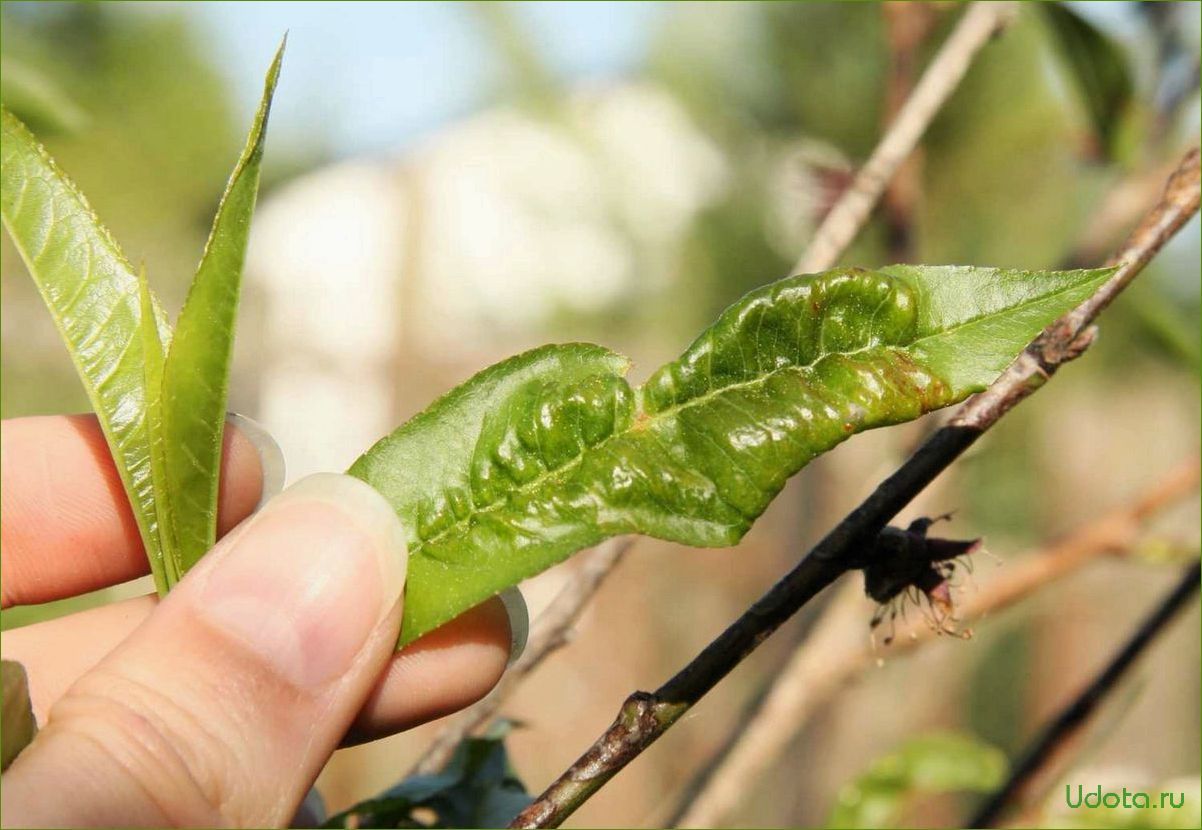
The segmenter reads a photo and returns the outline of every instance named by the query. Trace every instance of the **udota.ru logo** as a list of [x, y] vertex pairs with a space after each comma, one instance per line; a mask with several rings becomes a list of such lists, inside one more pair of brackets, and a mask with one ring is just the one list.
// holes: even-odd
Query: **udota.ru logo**
[[1075, 785], [1065, 784], [1066, 805], [1073, 810], [1083, 807], [1116, 809], [1120, 807], [1130, 809], [1147, 809], [1168, 808], [1179, 809], [1184, 806], [1186, 797], [1184, 792], [1162, 792], [1155, 794], [1139, 791], [1131, 791], [1124, 787], [1119, 792], [1102, 790], [1101, 784], [1087, 792], [1082, 784]]

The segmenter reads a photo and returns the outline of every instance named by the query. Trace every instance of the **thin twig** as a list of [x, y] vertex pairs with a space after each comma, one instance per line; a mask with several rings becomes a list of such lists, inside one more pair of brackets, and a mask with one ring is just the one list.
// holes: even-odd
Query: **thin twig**
[[509, 668], [489, 695], [466, 710], [439, 732], [413, 768], [410, 774], [431, 774], [440, 771], [447, 763], [462, 740], [474, 731], [486, 725], [530, 674], [552, 653], [570, 642], [574, 625], [604, 580], [635, 542], [635, 537], [618, 537], [601, 544], [585, 559], [583, 564], [535, 621], [523, 655]]
[[[895, 123], [902, 108], [911, 97], [921, 68], [922, 46], [938, 19], [938, 12], [928, 3], [891, 0], [880, 5], [885, 30], [889, 68], [886, 78], [885, 107], [885, 126]], [[886, 231], [888, 259], [893, 262], [907, 262], [912, 260], [914, 214], [921, 197], [923, 156], [922, 149], [916, 145], [899, 165], [882, 193], [881, 209]]]
[[962, 406], [950, 423], [933, 433], [905, 463], [811, 550], [801, 562], [688, 664], [654, 693], [637, 692], [628, 697], [611, 727], [535, 801], [518, 815], [512, 827], [556, 827], [604, 784], [659, 737], [787, 619], [846, 570], [854, 552], [876, 536], [893, 517], [1002, 416], [1044, 384], [1060, 365], [1080, 355], [1090, 342], [1088, 326], [1181, 226], [1197, 212], [1199, 200], [1199, 156], [1197, 148], [1189, 151], [1169, 181], [1163, 197], [1132, 234], [1115, 260], [1123, 263], [1110, 280], [1080, 306], [1046, 329], [991, 387]]
[[823, 221], [806, 251], [794, 267], [795, 273], [809, 273], [831, 267], [865, 223], [892, 177], [914, 148], [933, 118], [959, 84], [977, 54], [996, 32], [1006, 24], [1016, 11], [1011, 2], [977, 2], [972, 4], [931, 63], [886, 134], [855, 178], [848, 190]]
[[[893, 635], [893, 645], [879, 653], [865, 640], [863, 622], [867, 601], [859, 584], [850, 580], [809, 637], [772, 681], [771, 688], [739, 729], [736, 738], [725, 752], [684, 790], [686, 794], [665, 826], [692, 828], [712, 828], [750, 794], [763, 772], [776, 762], [815, 712], [884, 657], [893, 658], [935, 640], [942, 632], [920, 620], [904, 621]], [[1134, 545], [1144, 524], [1154, 515], [1196, 491], [1200, 474], [1199, 460], [1195, 458], [1176, 469], [1137, 500], [1088, 523], [1037, 552], [1022, 557], [977, 592], [958, 602], [957, 619], [966, 624], [1002, 611], [1106, 555], [1128, 553]]]
[[966, 827], [994, 827], [1011, 800], [1031, 779], [1084, 724], [1101, 703], [1116, 686], [1133, 664], [1174, 617], [1199, 590], [1202, 573], [1202, 563], [1194, 563], [1185, 570], [1180, 580], [1091, 683], [1054, 718], [1036, 741], [1023, 754], [1007, 781], [974, 816]]

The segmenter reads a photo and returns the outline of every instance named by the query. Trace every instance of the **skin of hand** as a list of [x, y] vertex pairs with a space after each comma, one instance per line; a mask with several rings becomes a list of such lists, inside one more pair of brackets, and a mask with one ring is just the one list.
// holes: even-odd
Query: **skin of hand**
[[[305, 478], [251, 513], [260, 500], [264, 465], [254, 444], [234, 422], [225, 432], [217, 546], [163, 599], [141, 597], [2, 633], [0, 651], [25, 665], [40, 732], [1, 778], [0, 825], [16, 826], [280, 826], [288, 823], [331, 754], [340, 746], [394, 733], [462, 708], [486, 694], [504, 672], [510, 648], [510, 623], [503, 604], [495, 598], [396, 653], [407, 554], [402, 526], [384, 498], [358, 479], [329, 473]], [[148, 572], [138, 531], [99, 426], [91, 415], [6, 420], [0, 433], [0, 490], [3, 606], [45, 602], [123, 582]]]

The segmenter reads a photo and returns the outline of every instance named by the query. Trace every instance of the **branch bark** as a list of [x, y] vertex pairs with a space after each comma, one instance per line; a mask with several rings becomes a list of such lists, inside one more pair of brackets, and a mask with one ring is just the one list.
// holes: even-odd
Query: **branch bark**
[[976, 2], [971, 5], [929, 66], [886, 134], [856, 176], [848, 190], [822, 222], [806, 251], [793, 268], [795, 273], [809, 273], [831, 267], [863, 226], [895, 173], [915, 147], [933, 118], [959, 84], [979, 51], [1015, 14], [1014, 4], [1009, 2]]
[[1202, 573], [1202, 564], [1195, 563], [1186, 568], [1179, 581], [1099, 674], [1050, 723], [1044, 731], [1022, 756], [1006, 782], [971, 819], [966, 826], [986, 828], [995, 826], [1012, 798], [1036, 775], [1081, 728], [1101, 703], [1116, 687], [1136, 660], [1161, 633], [1180, 610], [1197, 594]]
[[585, 559], [584, 564], [556, 596], [535, 622], [524, 653], [506, 672], [489, 695], [466, 710], [439, 732], [414, 767], [410, 774], [433, 774], [442, 770], [461, 741], [471, 733], [485, 726], [525, 680], [549, 655], [570, 642], [573, 628], [588, 603], [604, 580], [635, 542], [634, 537], [620, 537], [601, 544]]
[[[769, 691], [739, 731], [730, 748], [685, 789], [686, 795], [664, 827], [713, 828], [753, 791], [755, 781], [775, 762], [818, 709], [876, 664], [880, 656], [896, 657], [934, 641], [941, 633], [919, 619], [899, 624], [891, 646], [880, 654], [865, 641], [863, 623], [868, 603], [859, 584], [850, 580], [812, 633], [773, 680]], [[1200, 463], [1196, 457], [1180, 467], [1132, 503], [1113, 510], [1037, 552], [1024, 556], [979, 590], [958, 603], [957, 615], [965, 623], [998, 613], [1106, 555], [1129, 553], [1148, 519], [1198, 490]]]
[[567, 770], [512, 822], [514, 827], [556, 827], [597, 790], [649, 746], [798, 609], [847, 570], [852, 553], [879, 534], [887, 522], [1008, 411], [1038, 389], [1064, 363], [1080, 355], [1091, 342], [1090, 324], [1199, 208], [1199, 152], [1194, 147], [1171, 177], [1160, 202], [1148, 213], [1112, 261], [1122, 263], [1117, 272], [1095, 294], [1040, 335], [989, 389], [962, 405], [950, 422], [938, 430], [893, 474], [819, 542], [801, 562], [679, 672], [654, 693], [636, 692], [626, 700], [612, 726]]

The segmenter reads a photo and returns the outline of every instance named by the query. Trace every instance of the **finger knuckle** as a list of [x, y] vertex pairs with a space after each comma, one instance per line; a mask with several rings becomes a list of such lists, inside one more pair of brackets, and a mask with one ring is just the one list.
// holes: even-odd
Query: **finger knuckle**
[[68, 694], [50, 710], [46, 731], [70, 734], [91, 744], [104, 760], [109, 773], [124, 779], [123, 783], [143, 793], [148, 803], [172, 826], [228, 826], [231, 784], [238, 777], [227, 775], [231, 760], [237, 757], [219, 731], [208, 727], [190, 708], [155, 686], [126, 675], [97, 668], [79, 680]]

